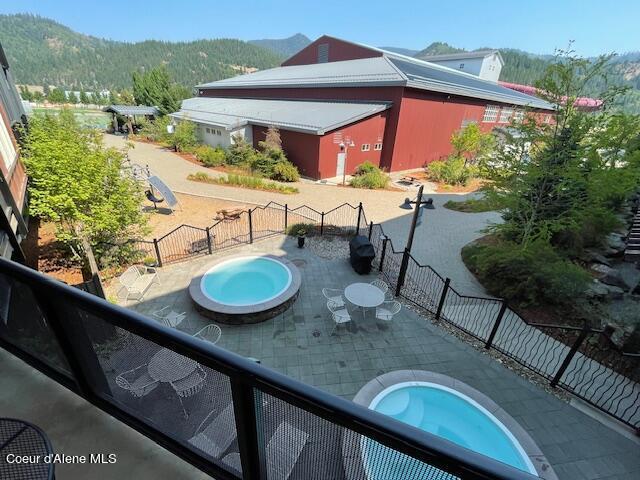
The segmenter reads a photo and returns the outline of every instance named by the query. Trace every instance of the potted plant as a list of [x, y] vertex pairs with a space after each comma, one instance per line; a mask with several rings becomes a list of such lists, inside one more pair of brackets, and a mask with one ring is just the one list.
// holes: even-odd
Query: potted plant
[[304, 248], [305, 241], [306, 235], [306, 230], [304, 229], [299, 229], [297, 233], [298, 248]]

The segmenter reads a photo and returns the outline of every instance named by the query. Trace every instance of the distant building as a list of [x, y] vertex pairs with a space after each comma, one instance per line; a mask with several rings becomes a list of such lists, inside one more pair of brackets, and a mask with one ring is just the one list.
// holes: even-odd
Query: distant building
[[498, 50], [481, 50], [477, 51], [427, 56], [422, 58], [423, 60], [464, 72], [472, 74], [489, 81], [497, 82], [504, 64], [504, 60]]
[[323, 36], [284, 62], [281, 67], [256, 72], [197, 86], [198, 97], [184, 101], [181, 110], [171, 115], [176, 120], [188, 119], [197, 123], [202, 141], [214, 145], [229, 145], [237, 133], [256, 146], [264, 137], [269, 124], [279, 127], [284, 151], [303, 175], [318, 179], [336, 177], [353, 173], [357, 165], [367, 161], [393, 172], [419, 168], [451, 153], [451, 134], [470, 123], [478, 123], [484, 131], [509, 124], [511, 120], [523, 117], [525, 108], [542, 118], [553, 113], [554, 107], [541, 99], [515, 91], [466, 72], [375, 48], [327, 36]]
[[27, 228], [23, 214], [26, 204], [26, 194], [27, 176], [23, 165], [20, 160], [17, 140], [21, 125], [26, 127], [27, 119], [20, 96], [15, 86], [6, 56], [0, 44], [0, 210], [0, 256], [24, 262], [24, 255], [19, 244], [27, 233]]

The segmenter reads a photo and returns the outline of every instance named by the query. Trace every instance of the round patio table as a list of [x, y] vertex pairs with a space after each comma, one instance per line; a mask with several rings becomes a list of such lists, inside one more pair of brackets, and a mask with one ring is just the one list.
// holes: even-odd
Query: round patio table
[[365, 309], [379, 306], [385, 301], [385, 294], [376, 286], [366, 283], [362, 283], [358, 282], [350, 285], [345, 288], [344, 294], [347, 300], [351, 303], [362, 308], [363, 310], [363, 319], [365, 315]]
[[[26, 421], [8, 418], [0, 418], [0, 479], [40, 480], [51, 480], [55, 478], [54, 463], [44, 463], [44, 457], [53, 453], [52, 445], [45, 433], [38, 427]], [[18, 456], [28, 455], [34, 458], [39, 457], [36, 462], [14, 463], [9, 463], [6, 457], [11, 454]]]
[[195, 371], [198, 365], [196, 361], [165, 348], [161, 348], [149, 361], [148, 368], [149, 375], [155, 380], [161, 382], [174, 382], [185, 378]]

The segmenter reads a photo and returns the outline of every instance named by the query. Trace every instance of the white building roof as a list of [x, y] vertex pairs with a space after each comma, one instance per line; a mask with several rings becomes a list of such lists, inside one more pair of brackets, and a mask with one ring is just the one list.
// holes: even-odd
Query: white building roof
[[381, 53], [379, 57], [314, 64], [285, 66], [256, 72], [196, 86], [201, 90], [229, 89], [268, 88], [354, 87], [377, 86], [403, 86], [444, 93], [521, 106], [553, 110], [553, 105], [541, 99], [509, 89], [489, 80], [481, 79], [474, 75], [433, 63], [371, 47], [366, 47]]
[[195, 97], [182, 101], [181, 111], [170, 114], [173, 119], [190, 120], [199, 123], [220, 127], [230, 131], [248, 124], [267, 126], [273, 125], [284, 129], [319, 135], [383, 111], [391, 106], [386, 103], [356, 103], [321, 101], [252, 99]]

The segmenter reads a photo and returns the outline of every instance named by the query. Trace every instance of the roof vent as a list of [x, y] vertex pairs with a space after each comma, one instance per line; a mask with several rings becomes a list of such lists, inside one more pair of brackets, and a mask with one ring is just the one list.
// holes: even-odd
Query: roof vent
[[329, 46], [328, 42], [323, 44], [319, 44], [317, 48], [317, 54], [318, 52], [317, 61], [319, 63], [327, 63], [329, 60]]

